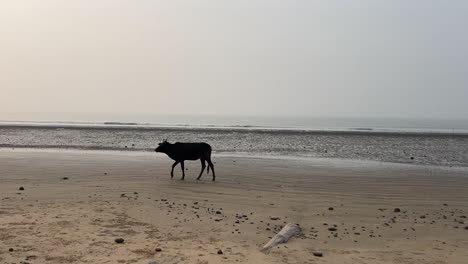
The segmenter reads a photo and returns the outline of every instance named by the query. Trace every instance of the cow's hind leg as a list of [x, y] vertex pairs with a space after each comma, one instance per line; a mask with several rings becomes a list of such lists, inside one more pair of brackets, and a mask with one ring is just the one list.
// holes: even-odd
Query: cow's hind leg
[[204, 172], [205, 166], [206, 168], [205, 160], [203, 159], [201, 159], [201, 164], [202, 168], [200, 173], [198, 177], [197, 176], [197, 180], [200, 180], [201, 177], [203, 172]]
[[207, 159], [208, 164], [209, 168], [210, 166], [212, 171], [212, 177], [213, 175], [212, 181], [215, 181], [215, 173], [214, 166], [211, 160], [212, 159]]
[[179, 162], [181, 163], [182, 172], [182, 176], [181, 180], [184, 180], [185, 176], [185, 174], [184, 161]]
[[173, 174], [174, 169], [179, 162], [180, 161], [175, 161], [175, 162], [172, 166], [171, 174], [171, 178], [173, 178], [174, 175]]

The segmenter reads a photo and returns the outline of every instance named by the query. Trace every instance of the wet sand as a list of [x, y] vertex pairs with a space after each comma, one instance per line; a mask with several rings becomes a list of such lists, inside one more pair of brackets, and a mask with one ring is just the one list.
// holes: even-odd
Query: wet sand
[[[180, 167], [176, 167], [174, 180], [169, 177], [171, 161], [164, 156], [151, 153], [130, 153], [79, 151], [4, 150], [0, 150], [0, 263], [149, 263], [154, 260], [162, 264], [173, 263], [468, 263], [468, 174], [466, 170], [386, 164], [323, 160], [314, 161], [247, 158], [243, 157], [214, 156], [217, 182], [211, 182], [211, 175], [204, 175], [199, 183], [195, 180], [200, 168], [199, 162], [187, 162], [186, 181], [180, 181]], [[287, 222], [299, 223], [304, 234], [272, 250], [268, 256], [258, 250]], [[124, 238], [123, 244], [116, 243], [115, 238]], [[323, 257], [314, 257], [313, 252], [321, 252]]]

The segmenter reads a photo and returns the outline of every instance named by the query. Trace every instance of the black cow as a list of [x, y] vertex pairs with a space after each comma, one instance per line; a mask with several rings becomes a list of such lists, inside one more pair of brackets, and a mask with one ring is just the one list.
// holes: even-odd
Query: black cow
[[211, 160], [211, 155], [212, 149], [210, 145], [206, 143], [183, 143], [177, 142], [172, 144], [164, 140], [155, 150], [155, 152], [159, 152], [167, 154], [167, 155], [176, 162], [172, 166], [171, 174], [171, 178], [173, 178], [173, 173], [175, 166], [179, 163], [181, 164], [182, 172], [182, 181], [185, 177], [184, 162], [186, 160], [196, 160], [200, 159], [202, 168], [197, 180], [201, 178], [203, 172], [206, 166], [205, 161], [208, 163], [207, 173], [209, 173], [210, 167], [211, 167], [213, 177], [212, 180], [215, 181], [215, 172], [213, 164]]

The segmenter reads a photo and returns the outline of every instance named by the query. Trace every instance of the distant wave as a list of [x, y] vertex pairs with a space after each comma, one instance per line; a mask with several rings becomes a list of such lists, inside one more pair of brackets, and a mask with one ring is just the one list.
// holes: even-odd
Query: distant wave
[[138, 125], [138, 123], [130, 122], [105, 122], [102, 124], [107, 125], [129, 125], [133, 126]]
[[393, 128], [375, 128], [367, 127], [345, 128], [322, 128], [290, 127], [260, 126], [246, 124], [242, 125], [225, 125], [203, 124], [199, 125], [189, 124], [158, 124], [146, 123], [126, 122], [108, 121], [100, 123], [96, 122], [59, 122], [37, 121], [0, 121], [0, 128], [50, 128], [93, 129], [136, 129], [159, 130], [173, 130], [196, 131], [204, 131], [208, 130], [213, 131], [246, 131], [272, 133], [300, 133], [323, 134], [360, 134], [367, 133], [401, 135], [430, 135], [453, 136], [464, 136], [468, 135], [468, 130], [462, 129], [415, 129]]

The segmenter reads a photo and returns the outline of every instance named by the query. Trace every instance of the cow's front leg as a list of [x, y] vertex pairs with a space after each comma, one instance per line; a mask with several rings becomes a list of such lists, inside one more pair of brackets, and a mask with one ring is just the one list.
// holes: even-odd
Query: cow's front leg
[[175, 161], [175, 162], [172, 166], [171, 174], [171, 178], [173, 178], [173, 173], [174, 169], [179, 162], [180, 161]]
[[184, 180], [185, 176], [184, 161], [179, 162], [181, 163], [182, 175], [181, 181], [182, 180]]

